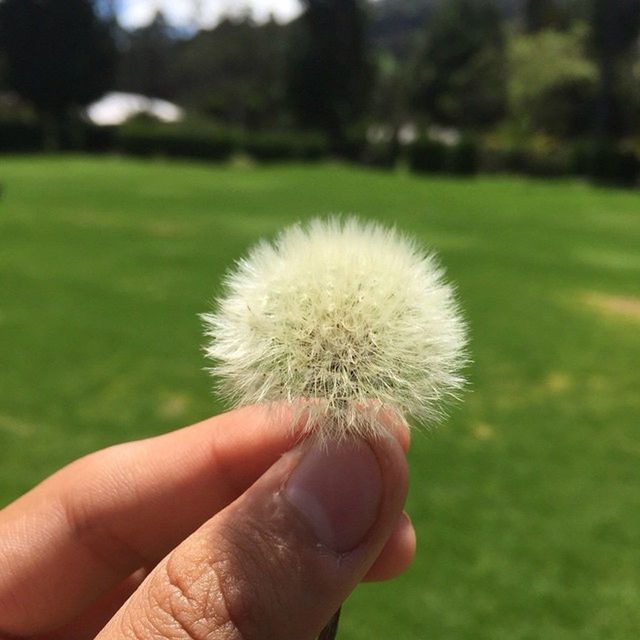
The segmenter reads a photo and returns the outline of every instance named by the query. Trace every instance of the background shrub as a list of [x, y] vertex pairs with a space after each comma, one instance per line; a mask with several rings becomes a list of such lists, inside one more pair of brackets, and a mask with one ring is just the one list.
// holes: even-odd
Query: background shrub
[[122, 153], [148, 157], [153, 156], [161, 156], [216, 161], [228, 160], [238, 147], [238, 140], [236, 135], [232, 132], [223, 131], [215, 126], [193, 123], [187, 123], [176, 125], [153, 123], [134, 122], [124, 126], [118, 131], [117, 140], [117, 147]]
[[583, 175], [598, 183], [630, 187], [637, 186], [640, 178], [640, 158], [633, 150], [620, 147], [606, 140], [587, 140], [575, 144], [572, 159], [574, 172], [578, 175]]
[[458, 175], [472, 175], [478, 173], [480, 156], [478, 143], [473, 139], [469, 137], [463, 137], [460, 141], [449, 149], [449, 158], [448, 167], [451, 173]]
[[411, 170], [418, 173], [438, 173], [443, 172], [447, 169], [448, 149], [445, 144], [424, 136], [408, 147], [408, 162]]
[[340, 140], [333, 140], [330, 149], [332, 155], [345, 160], [355, 162], [360, 162], [364, 159], [368, 145], [366, 134], [366, 130], [362, 127], [353, 127], [345, 133], [344, 137]]
[[99, 126], [88, 123], [83, 126], [81, 133], [82, 137], [82, 147], [84, 151], [91, 153], [107, 153], [115, 150], [116, 146], [119, 127], [115, 126]]
[[44, 136], [42, 126], [34, 120], [20, 119], [13, 120], [0, 120], [0, 152], [7, 153], [24, 153], [41, 151], [43, 147]]
[[318, 160], [327, 156], [329, 149], [326, 139], [322, 135], [296, 132], [261, 132], [246, 134], [241, 143], [241, 149], [256, 160], [264, 162], [269, 162], [295, 160]]
[[573, 161], [570, 147], [565, 144], [560, 144], [545, 138], [540, 139], [535, 138], [524, 141], [517, 141], [501, 138], [494, 138], [480, 147], [478, 151], [480, 170], [484, 172], [521, 174], [537, 177], [558, 177], [570, 175], [573, 171]]

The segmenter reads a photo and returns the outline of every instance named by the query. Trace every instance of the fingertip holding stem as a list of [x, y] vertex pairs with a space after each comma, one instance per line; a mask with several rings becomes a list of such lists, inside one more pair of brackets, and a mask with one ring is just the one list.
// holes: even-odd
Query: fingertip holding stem
[[[307, 452], [289, 478], [285, 488], [285, 496], [306, 521], [317, 537], [321, 544], [338, 553], [345, 553], [361, 545], [378, 520], [384, 491], [384, 477], [377, 455], [366, 440], [356, 439], [347, 442], [326, 444]], [[402, 570], [411, 562], [415, 548], [415, 533], [407, 514], [402, 512], [396, 526], [384, 547], [393, 554], [399, 553], [398, 559], [382, 561], [377, 572], [375, 564], [364, 579], [385, 579], [393, 576], [398, 564], [402, 565]], [[406, 454], [409, 444], [409, 431], [405, 422], [394, 420], [389, 432], [389, 440], [397, 443]], [[341, 609], [340, 607], [319, 635], [319, 640], [333, 640], [337, 635]]]
[[366, 441], [354, 440], [340, 445], [332, 443], [320, 448], [313, 448], [308, 451], [288, 479], [285, 489], [285, 497], [303, 516], [321, 544], [338, 553], [347, 552], [360, 544], [377, 519], [382, 496], [383, 481], [380, 467], [376, 455]]

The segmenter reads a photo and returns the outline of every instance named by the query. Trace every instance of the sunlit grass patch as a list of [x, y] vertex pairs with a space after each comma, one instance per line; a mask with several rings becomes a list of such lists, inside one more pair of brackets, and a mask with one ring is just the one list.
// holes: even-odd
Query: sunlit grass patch
[[598, 292], [588, 292], [583, 297], [584, 302], [592, 308], [605, 315], [640, 322], [640, 297], [610, 295]]

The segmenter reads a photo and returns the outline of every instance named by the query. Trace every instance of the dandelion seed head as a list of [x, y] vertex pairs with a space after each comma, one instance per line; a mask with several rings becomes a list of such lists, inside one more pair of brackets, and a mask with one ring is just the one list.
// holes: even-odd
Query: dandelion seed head
[[465, 360], [466, 333], [451, 286], [445, 282], [443, 271], [432, 254], [426, 253], [416, 242], [395, 230], [349, 218], [345, 220], [335, 218], [287, 228], [272, 242], [259, 242], [226, 276], [223, 294], [212, 313], [203, 315], [207, 340], [205, 353], [213, 362], [210, 372], [217, 378], [219, 391], [235, 405], [266, 403], [295, 407], [297, 419], [304, 415], [304, 431], [317, 434], [321, 440], [352, 436], [377, 437], [383, 429], [383, 410], [430, 425], [442, 417], [443, 408], [465, 384], [460, 372]]

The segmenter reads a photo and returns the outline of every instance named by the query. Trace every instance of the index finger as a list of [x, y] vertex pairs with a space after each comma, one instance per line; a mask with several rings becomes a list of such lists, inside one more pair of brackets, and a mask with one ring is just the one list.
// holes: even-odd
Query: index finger
[[0, 513], [0, 634], [27, 635], [47, 632], [64, 624], [138, 568], [153, 566], [174, 547], [214, 514], [236, 499], [286, 451], [294, 445], [299, 436], [288, 418], [259, 407], [250, 407], [215, 417], [167, 435], [113, 447], [78, 460], [54, 475]]

